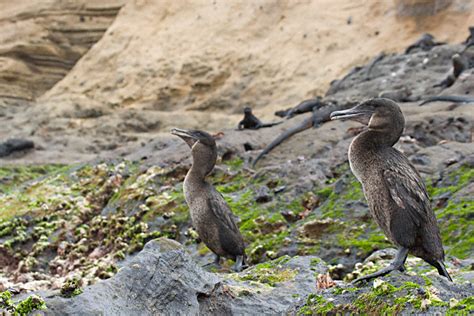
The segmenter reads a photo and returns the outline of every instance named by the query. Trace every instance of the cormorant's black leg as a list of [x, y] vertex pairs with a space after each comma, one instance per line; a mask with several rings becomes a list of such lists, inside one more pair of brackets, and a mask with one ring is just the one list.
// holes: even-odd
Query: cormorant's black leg
[[404, 269], [404, 264], [406, 260], [408, 253], [408, 249], [404, 248], [400, 248], [395, 258], [390, 264], [390, 265], [374, 273], [363, 276], [353, 281], [352, 283], [356, 283], [364, 280], [368, 280], [382, 276], [383, 276], [395, 270], [399, 270]]
[[214, 264], [218, 266], [220, 265], [220, 256], [218, 255], [215, 256]]

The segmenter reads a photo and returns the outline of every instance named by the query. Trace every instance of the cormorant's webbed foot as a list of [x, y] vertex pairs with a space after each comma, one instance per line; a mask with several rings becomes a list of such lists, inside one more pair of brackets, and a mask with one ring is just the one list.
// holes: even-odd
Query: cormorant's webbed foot
[[405, 268], [404, 266], [408, 253], [408, 249], [404, 248], [400, 248], [395, 258], [390, 264], [390, 265], [374, 273], [363, 276], [357, 279], [352, 282], [354, 284], [360, 282], [364, 280], [370, 280], [388, 274], [393, 271], [398, 270], [402, 272], [406, 269]]
[[242, 271], [243, 267], [244, 256], [240, 255], [236, 257], [235, 266], [234, 264], [233, 269], [235, 272], [239, 272]]

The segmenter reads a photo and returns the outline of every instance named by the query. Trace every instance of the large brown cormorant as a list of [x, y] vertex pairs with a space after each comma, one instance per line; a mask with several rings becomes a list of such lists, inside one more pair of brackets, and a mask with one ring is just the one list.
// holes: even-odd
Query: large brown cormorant
[[192, 223], [198, 233], [200, 238], [212, 252], [216, 254], [216, 259], [215, 263], [218, 264], [221, 256], [235, 260], [234, 271], [241, 271], [245, 255], [245, 245], [241, 234], [235, 222], [233, 213], [225, 201], [222, 195], [210, 184], [205, 179], [208, 174], [213, 170], [217, 157], [217, 150], [214, 138], [209, 134], [203, 131], [195, 130], [172, 129], [171, 133], [181, 138], [188, 144], [192, 151], [193, 163], [184, 180], [184, 193], [186, 201], [189, 207]]
[[377, 272], [359, 278], [353, 282], [375, 278], [389, 273], [394, 270], [404, 271], [404, 263], [409, 253], [421, 258], [437, 269], [439, 273], [452, 281], [444, 265], [444, 252], [435, 215], [430, 205], [430, 201], [424, 184], [417, 170], [401, 152], [392, 147], [399, 139], [403, 131], [405, 122], [404, 117], [398, 105], [390, 99], [376, 98], [364, 102], [350, 109], [331, 113], [331, 119], [350, 119], [368, 125], [368, 129], [357, 136], [351, 143], [348, 154], [351, 170], [361, 183], [371, 214], [390, 241], [396, 245], [399, 249], [395, 259], [390, 265]]

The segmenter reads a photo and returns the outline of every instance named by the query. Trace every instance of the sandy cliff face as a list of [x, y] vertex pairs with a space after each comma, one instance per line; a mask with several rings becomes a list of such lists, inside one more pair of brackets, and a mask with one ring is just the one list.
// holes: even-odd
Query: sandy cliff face
[[76, 62], [93, 44], [99, 40], [115, 17], [123, 2], [119, 0], [83, 1], [64, 1], [52, 0], [30, 1], [14, 1], [0, 0], [0, 25], [0, 88], [0, 104], [34, 100], [48, 90], [66, 75]]
[[[306, 98], [324, 94], [332, 80], [341, 77], [352, 67], [366, 62], [382, 51], [387, 52], [401, 51], [424, 32], [431, 32], [440, 41], [459, 42], [466, 38], [468, 25], [474, 24], [474, 2], [470, 0], [453, 1], [448, 7], [431, 16], [399, 16], [401, 1], [377, 1], [367, 5], [365, 1], [326, 0], [301, 2], [273, 0], [251, 1], [176, 1], [172, 0], [138, 1], [128, 0], [102, 38], [69, 70], [87, 45], [70, 45], [69, 50], [60, 45], [29, 46], [32, 52], [52, 51], [51, 56], [74, 56], [62, 60], [49, 77], [43, 74], [33, 77], [26, 61], [10, 61], [18, 71], [17, 79], [23, 83], [6, 88], [30, 100], [46, 91], [28, 111], [1, 119], [9, 126], [0, 127], [0, 137], [33, 135], [40, 144], [66, 152], [74, 152], [75, 159], [118, 147], [131, 142], [148, 140], [157, 133], [178, 125], [185, 128], [200, 128], [213, 131], [235, 127], [241, 117], [241, 108], [250, 104], [265, 121], [274, 120], [273, 111], [293, 105]], [[81, 14], [54, 14], [55, 18], [41, 20], [43, 24], [59, 24], [72, 31], [64, 34], [77, 34], [76, 23], [69, 24], [91, 10], [88, 2], [73, 5], [67, 2], [70, 6], [79, 6]], [[85, 29], [105, 28], [111, 15], [97, 21], [86, 19]], [[103, 1], [115, 9], [121, 1]], [[47, 89], [66, 72], [66, 76], [49, 90]], [[29, 7], [24, 4], [13, 9], [21, 11]], [[17, 16], [11, 10], [2, 16]], [[71, 38], [65, 35], [61, 39], [70, 42]], [[29, 25], [37, 27], [36, 18]], [[99, 34], [89, 31], [92, 37]]]
[[[395, 4], [386, 0], [367, 5], [363, 2], [329, 1], [309, 1], [302, 3], [291, 1], [223, 2], [217, 1], [201, 4], [191, 1], [130, 1], [123, 9], [117, 19], [99, 43], [89, 51], [68, 76], [40, 100], [47, 106], [54, 102], [63, 109], [71, 107], [76, 99], [80, 106], [87, 102], [106, 109], [131, 108], [168, 112], [177, 110], [219, 112], [228, 114], [239, 113], [246, 103], [270, 113], [277, 109], [325, 92], [330, 81], [343, 75], [350, 67], [361, 63], [382, 51], [400, 51], [425, 31], [430, 31], [441, 40], [456, 42], [464, 40], [469, 22], [474, 24], [474, 17], [453, 5], [450, 14], [443, 12], [434, 17], [397, 17]], [[224, 123], [222, 127], [234, 126]]]

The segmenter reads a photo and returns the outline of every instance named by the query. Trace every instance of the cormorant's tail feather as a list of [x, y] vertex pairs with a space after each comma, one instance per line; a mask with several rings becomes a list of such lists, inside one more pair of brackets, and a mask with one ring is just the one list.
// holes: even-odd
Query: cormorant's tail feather
[[437, 260], [430, 263], [435, 267], [436, 267], [440, 275], [445, 276], [449, 281], [453, 282], [453, 281], [448, 272], [442, 260]]

